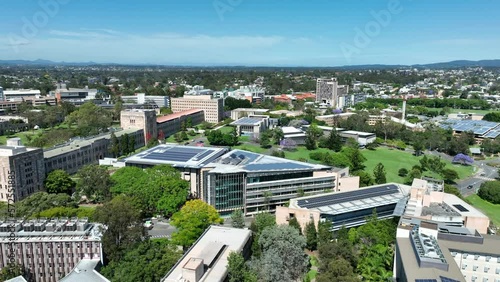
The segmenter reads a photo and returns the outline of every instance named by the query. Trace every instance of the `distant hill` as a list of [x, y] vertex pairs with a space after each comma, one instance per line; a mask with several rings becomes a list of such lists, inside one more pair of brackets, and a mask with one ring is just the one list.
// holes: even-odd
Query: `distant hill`
[[[339, 69], [350, 70], [373, 69], [384, 69], [407, 68], [422, 68], [441, 69], [452, 68], [475, 67], [487, 67], [500, 68], [500, 59], [495, 59], [491, 60], [482, 60], [476, 61], [464, 60], [460, 60], [427, 64], [403, 65], [391, 65], [377, 64], [355, 65], [337, 66], [327, 67], [317, 67], [323, 69]], [[88, 62], [56, 62], [48, 60], [39, 59], [34, 61], [26, 60], [0, 60], [0, 65], [15, 65], [38, 66], [91, 66], [96, 65], [109, 66], [113, 65], [118, 66], [154, 66], [152, 65], [144, 64], [145, 65], [135, 64], [102, 63]], [[316, 67], [277, 67], [241, 66], [237, 67], [233, 66], [226, 66], [230, 68], [247, 68], [251, 69], [260, 68], [301, 68], [310, 69]], [[165, 65], [154, 65], [155, 66], [161, 66], [181, 68], [217, 67], [224, 68], [224, 66], [218, 65], [193, 66], [187, 65], [182, 66], [182, 65], [173, 66]]]

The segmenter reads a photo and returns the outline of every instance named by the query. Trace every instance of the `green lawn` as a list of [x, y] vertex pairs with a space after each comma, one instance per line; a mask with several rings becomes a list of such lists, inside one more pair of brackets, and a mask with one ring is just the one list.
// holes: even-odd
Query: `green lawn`
[[264, 154], [264, 153], [268, 152], [269, 149], [261, 148], [260, 145], [244, 143], [237, 146], [234, 146], [233, 149], [239, 149], [248, 151], [256, 153]]
[[500, 205], [496, 205], [488, 202], [482, 199], [478, 196], [474, 194], [466, 198], [470, 204], [477, 208], [485, 213], [496, 226], [500, 226]]
[[312, 152], [332, 152], [328, 149], [324, 148], [319, 148], [313, 151], [308, 151], [305, 147], [301, 146], [297, 146], [297, 149], [294, 151], [288, 152], [290, 151], [285, 151], [285, 155], [287, 159], [297, 160], [302, 159], [300, 158], [306, 159], [311, 163], [318, 163], [320, 162], [310, 159], [309, 154]]
[[21, 141], [23, 145], [24, 145], [28, 144], [28, 140], [27, 136], [29, 135], [31, 136], [39, 134], [41, 134], [45, 131], [43, 129], [40, 129], [36, 130], [20, 132], [14, 134], [8, 135], [4, 135], [0, 136], [0, 144], [5, 146], [7, 139], [18, 137], [21, 138]]
[[318, 262], [316, 257], [314, 256], [309, 256], [310, 258], [311, 268], [308, 272], [307, 274], [308, 278], [308, 281], [313, 281], [316, 277], [318, 271], [316, 269], [312, 269], [318, 267]]
[[234, 127], [232, 126], [225, 126], [219, 129], [222, 133], [229, 133], [233, 131]]
[[[371, 173], [372, 175], [374, 167], [380, 162], [385, 166], [387, 182], [403, 183], [405, 181], [403, 177], [398, 176], [398, 172], [400, 168], [405, 168], [409, 170], [415, 165], [420, 165], [419, 160], [423, 156], [417, 157], [412, 155], [411, 153], [395, 149], [391, 149], [383, 147], [380, 147], [375, 150], [363, 150], [362, 153], [368, 159], [365, 163], [366, 167], [365, 171]], [[460, 178], [463, 179], [469, 176], [473, 173], [473, 169], [469, 166], [455, 165], [450, 162], [446, 161], [447, 165], [446, 168], [450, 168], [456, 170]], [[441, 177], [434, 173], [427, 171], [422, 175], [441, 179]]]

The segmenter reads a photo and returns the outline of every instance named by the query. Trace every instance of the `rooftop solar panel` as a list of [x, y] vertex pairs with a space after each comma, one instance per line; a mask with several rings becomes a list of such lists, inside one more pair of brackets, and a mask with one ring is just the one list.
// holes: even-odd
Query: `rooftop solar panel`
[[298, 205], [303, 208], [313, 208], [347, 202], [351, 202], [356, 200], [399, 193], [399, 188], [393, 184], [378, 186], [377, 187], [361, 189], [342, 193], [331, 194], [323, 196], [299, 200], [297, 202]]
[[212, 153], [213, 152], [209, 150], [205, 150], [207, 151], [200, 153], [202, 154], [197, 155], [196, 158], [197, 160], [201, 160]]
[[454, 204], [456, 205], [452, 205], [461, 212], [468, 212], [469, 210], [463, 206], [459, 204]]
[[461, 282], [458, 280], [453, 279], [446, 277], [440, 276], [441, 282]]

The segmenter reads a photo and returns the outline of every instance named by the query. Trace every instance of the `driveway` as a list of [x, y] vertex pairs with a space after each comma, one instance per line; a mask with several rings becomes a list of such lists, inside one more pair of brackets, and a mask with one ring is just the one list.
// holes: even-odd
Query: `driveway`
[[172, 226], [164, 219], [163, 218], [160, 222], [158, 219], [152, 219], [153, 227], [151, 230], [148, 230], [148, 234], [152, 239], [157, 238], [170, 238], [172, 234], [172, 233], [176, 231], [176, 228]]

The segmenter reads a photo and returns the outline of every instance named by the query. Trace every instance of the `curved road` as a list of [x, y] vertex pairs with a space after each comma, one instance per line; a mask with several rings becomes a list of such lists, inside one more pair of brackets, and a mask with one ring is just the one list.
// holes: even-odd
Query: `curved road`
[[479, 161], [475, 161], [474, 165], [476, 168], [476, 172], [470, 177], [462, 181], [458, 182], [456, 186], [457, 186], [460, 191], [463, 195], [469, 195], [475, 193], [479, 188], [481, 184], [487, 181], [491, 181], [498, 177], [497, 169], [486, 164], [490, 162], [495, 162], [499, 160], [497, 157], [496, 159], [485, 161], [486, 160]]

